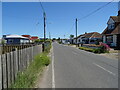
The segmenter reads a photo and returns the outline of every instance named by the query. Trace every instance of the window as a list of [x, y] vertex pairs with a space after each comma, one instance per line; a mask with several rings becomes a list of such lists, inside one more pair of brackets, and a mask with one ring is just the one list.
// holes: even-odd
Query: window
[[108, 24], [108, 28], [109, 30], [113, 30], [115, 28], [115, 24]]
[[9, 44], [10, 43], [13, 43], [13, 39], [8, 39]]
[[113, 36], [107, 36], [107, 37], [106, 40], [107, 38], [107, 43], [113, 43]]

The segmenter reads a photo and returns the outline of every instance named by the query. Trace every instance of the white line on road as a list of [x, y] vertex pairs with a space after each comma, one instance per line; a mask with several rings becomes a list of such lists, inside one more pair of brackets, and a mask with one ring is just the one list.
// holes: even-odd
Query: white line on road
[[[54, 52], [53, 52], [53, 47], [52, 47], [52, 88], [55, 88], [55, 74], [54, 74]], [[52, 45], [53, 46], [53, 45]]]
[[95, 63], [93, 63], [94, 65], [104, 70], [105, 71], [106, 71], [111, 74], [115, 76], [115, 75], [117, 75], [112, 72], [106, 69], [99, 65]]

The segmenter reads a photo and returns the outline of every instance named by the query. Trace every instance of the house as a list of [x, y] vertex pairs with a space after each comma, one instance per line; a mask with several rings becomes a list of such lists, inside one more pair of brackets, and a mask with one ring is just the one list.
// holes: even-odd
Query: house
[[70, 37], [70, 39], [68, 41], [71, 43], [69, 44], [73, 44], [74, 38]]
[[29, 38], [30, 42], [31, 43], [32, 43], [31, 36], [29, 35], [21, 35], [24, 37]]
[[29, 43], [29, 38], [24, 37], [20, 35], [3, 35], [3, 38], [6, 42], [6, 44], [24, 44]]
[[102, 35], [100, 33], [96, 32], [95, 31], [89, 39], [89, 44], [99, 44], [99, 42], [102, 42]]
[[[96, 32], [86, 33], [85, 31], [85, 34], [79, 35], [77, 38], [77, 43], [80, 44], [78, 43], [89, 44], [96, 44], [98, 42], [102, 41], [102, 35], [100, 33]], [[76, 40], [75, 39], [75, 41], [76, 41]]]
[[40, 38], [36, 36], [32, 36], [31, 39], [33, 41], [37, 40], [38, 39]]
[[[84, 37], [85, 39], [84, 35], [87, 33], [80, 35], [77, 37], [77, 43], [79, 44], [84, 42], [82, 41]], [[76, 41], [76, 40], [75, 39], [75, 41]]]
[[102, 32], [103, 40], [103, 42], [107, 44], [112, 47], [119, 48], [120, 48], [119, 44], [120, 46], [120, 19], [119, 21], [120, 15], [120, 9], [118, 12], [118, 16], [110, 16], [109, 20], [108, 20], [106, 29]]
[[69, 40], [67, 39], [61, 39], [61, 43], [64, 44], [69, 44]]

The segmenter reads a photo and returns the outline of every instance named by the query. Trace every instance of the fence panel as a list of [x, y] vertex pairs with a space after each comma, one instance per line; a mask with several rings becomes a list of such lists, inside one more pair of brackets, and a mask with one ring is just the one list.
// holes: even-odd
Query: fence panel
[[17, 56], [18, 58], [17, 51], [12, 52], [14, 53], [14, 78], [16, 79], [18, 71], [18, 60]]
[[3, 84], [2, 82], [4, 88], [7, 88], [7, 80], [6, 76], [7, 78], [6, 71], [6, 55], [4, 53], [2, 56], [2, 62], [3, 74], [3, 78], [2, 76], [3, 80]]
[[10, 63], [11, 65], [10, 60], [10, 53], [7, 53], [7, 70], [8, 74], [7, 72], [8, 84], [8, 88], [10, 85], [11, 81], [10, 76], [11, 78], [11, 68]]
[[[33, 60], [34, 57], [38, 54], [42, 52], [42, 46], [40, 45], [36, 45], [38, 46], [34, 46], [26, 48], [24, 46], [23, 50], [22, 47], [19, 47], [18, 50], [13, 51], [5, 54], [1, 54], [0, 57], [0, 89], [2, 88], [6, 88], [10, 87], [10, 85], [14, 83], [17, 77], [18, 72], [23, 72], [29, 65]], [[6, 50], [8, 50], [11, 48], [7, 47]]]
[[11, 55], [10, 61], [11, 73], [11, 78], [10, 76], [11, 80], [11, 83], [14, 83], [14, 66], [13, 62], [15, 62], [13, 60], [14, 56], [13, 58], [14, 55], [13, 54], [15, 53], [11, 52], [10, 53], [10, 57]]

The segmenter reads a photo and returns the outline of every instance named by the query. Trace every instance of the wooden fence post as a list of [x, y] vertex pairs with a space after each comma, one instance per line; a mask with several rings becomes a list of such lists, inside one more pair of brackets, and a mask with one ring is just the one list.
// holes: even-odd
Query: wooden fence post
[[17, 48], [15, 48], [14, 55], [14, 66], [15, 70], [14, 68], [15, 75], [15, 79], [16, 79], [18, 71], [18, 57]]
[[6, 61], [5, 54], [3, 54], [2, 57], [2, 62], [3, 74], [3, 78], [2, 76], [3, 80], [3, 84], [2, 82], [3, 85], [3, 88], [7, 88], [7, 84], [6, 71]]
[[10, 64], [11, 70], [11, 83], [14, 83], [14, 68], [13, 70], [14, 66], [13, 61], [14, 63], [13, 58], [14, 58], [13, 55], [15, 53], [11, 52], [10, 54], [11, 54], [10, 62], [11, 66]]
[[11, 81], [11, 74], [10, 76], [11, 72], [10, 59], [10, 53], [7, 53], [7, 74], [8, 81], [7, 84], [8, 82], [8, 87], [9, 87], [11, 83], [10, 79]]

